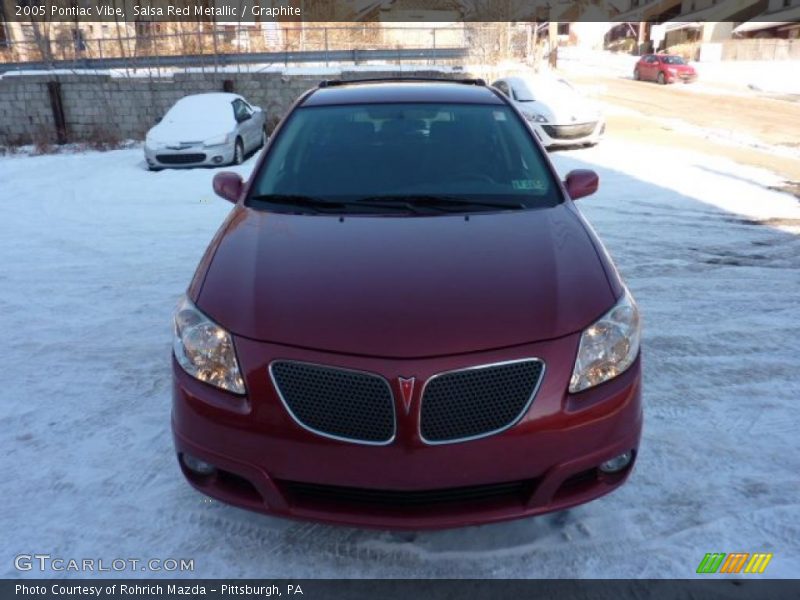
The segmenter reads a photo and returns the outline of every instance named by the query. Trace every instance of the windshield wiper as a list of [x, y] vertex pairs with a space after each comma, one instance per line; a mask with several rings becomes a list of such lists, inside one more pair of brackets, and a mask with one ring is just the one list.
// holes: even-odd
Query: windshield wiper
[[392, 209], [411, 210], [417, 212], [412, 206], [396, 206], [356, 201], [347, 201], [327, 200], [323, 198], [301, 195], [273, 194], [252, 195], [249, 199], [261, 202], [280, 205], [293, 206], [304, 209], [317, 214], [323, 213], [340, 211], [350, 208], [367, 208]]
[[367, 197], [361, 201], [383, 206], [397, 205], [426, 207], [447, 212], [461, 212], [466, 207], [478, 206], [488, 208], [511, 209], [523, 209], [527, 206], [520, 202], [480, 201], [454, 196], [425, 194], [408, 194], [404, 195], [391, 195]]

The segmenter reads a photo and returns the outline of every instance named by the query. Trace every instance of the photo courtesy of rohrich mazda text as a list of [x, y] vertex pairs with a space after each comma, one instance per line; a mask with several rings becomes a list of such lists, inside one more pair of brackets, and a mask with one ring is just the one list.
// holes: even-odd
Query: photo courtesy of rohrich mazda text
[[448, 527], [495, 521], [566, 508], [604, 495], [624, 483], [634, 462], [642, 427], [639, 310], [600, 242], [572, 203], [598, 189], [596, 173], [575, 169], [562, 182], [523, 116], [503, 94], [479, 81], [373, 81], [330, 81], [303, 95], [282, 122], [246, 184], [237, 173], [215, 174], [214, 191], [236, 205], [207, 251], [175, 316], [173, 432], [182, 470], [192, 485], [217, 499], [254, 510], [309, 519], [388, 528]]

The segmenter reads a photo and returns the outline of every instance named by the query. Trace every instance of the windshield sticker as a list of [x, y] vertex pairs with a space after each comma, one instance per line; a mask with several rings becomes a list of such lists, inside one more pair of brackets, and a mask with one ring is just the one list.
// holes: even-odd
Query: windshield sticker
[[494, 111], [493, 113], [495, 121], [506, 121], [506, 116], [505, 112], [501, 111]]
[[546, 190], [546, 186], [544, 182], [540, 180], [535, 180], [526, 179], [522, 180], [512, 180], [512, 184], [514, 189], [519, 190], [533, 190], [542, 191]]

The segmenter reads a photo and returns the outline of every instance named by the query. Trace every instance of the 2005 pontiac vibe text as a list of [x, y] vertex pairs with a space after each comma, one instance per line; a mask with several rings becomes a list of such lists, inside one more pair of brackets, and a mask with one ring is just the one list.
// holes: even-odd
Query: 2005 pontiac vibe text
[[204, 255], [174, 318], [172, 425], [178, 460], [187, 480], [203, 493], [230, 504], [276, 515], [372, 527], [417, 529], [462, 526], [540, 514], [587, 502], [614, 490], [626, 480], [636, 458], [642, 426], [639, 310], [598, 239], [573, 202], [596, 191], [599, 177], [590, 170], [575, 170], [562, 182], [526, 121], [506, 97], [480, 80], [325, 82], [301, 96], [278, 127], [246, 183], [237, 174], [222, 172], [214, 177], [215, 192], [235, 205]]

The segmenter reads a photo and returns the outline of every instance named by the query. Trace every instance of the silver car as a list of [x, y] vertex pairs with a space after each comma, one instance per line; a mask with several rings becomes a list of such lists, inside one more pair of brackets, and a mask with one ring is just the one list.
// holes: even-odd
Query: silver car
[[145, 142], [145, 157], [148, 167], [153, 170], [169, 167], [217, 166], [242, 163], [248, 153], [264, 145], [267, 139], [266, 114], [260, 107], [250, 105], [242, 96], [230, 93], [206, 93], [187, 96], [176, 102], [156, 125], [148, 131]]
[[538, 75], [526, 77], [508, 77], [496, 81], [493, 86], [509, 97], [511, 101], [520, 111], [544, 146], [548, 148], [580, 145], [591, 146], [600, 142], [605, 132], [606, 122], [599, 105], [579, 92], [565, 79], [550, 75]]

